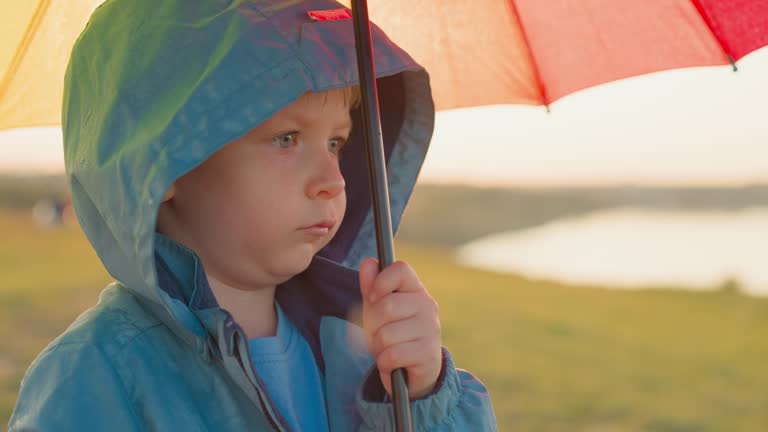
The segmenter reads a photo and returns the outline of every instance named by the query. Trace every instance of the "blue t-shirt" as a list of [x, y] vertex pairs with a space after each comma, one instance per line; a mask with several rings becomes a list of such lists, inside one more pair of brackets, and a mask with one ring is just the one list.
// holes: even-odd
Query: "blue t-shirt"
[[255, 370], [264, 382], [271, 398], [279, 411], [293, 430], [305, 432], [316, 431], [328, 432], [328, 426], [322, 378], [309, 345], [293, 324], [285, 316], [279, 305], [275, 303], [278, 321], [276, 336], [270, 337], [249, 339], [249, 347]]

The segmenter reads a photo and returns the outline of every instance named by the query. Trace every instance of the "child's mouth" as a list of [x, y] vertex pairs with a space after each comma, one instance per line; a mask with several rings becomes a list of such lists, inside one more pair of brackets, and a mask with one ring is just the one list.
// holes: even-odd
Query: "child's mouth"
[[300, 231], [304, 232], [308, 234], [323, 236], [328, 234], [333, 227], [336, 223], [336, 220], [324, 220], [313, 225], [300, 228]]

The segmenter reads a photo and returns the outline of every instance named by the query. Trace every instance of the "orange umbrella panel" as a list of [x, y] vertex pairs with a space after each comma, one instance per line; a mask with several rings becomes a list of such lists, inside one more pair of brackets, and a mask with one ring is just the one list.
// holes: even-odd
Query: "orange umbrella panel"
[[768, 0], [613, 0], [609, 2], [602, 0], [520, 0], [508, 1], [492, 0], [434, 1], [370, 0], [371, 18], [430, 71], [438, 109], [495, 104], [549, 104], [571, 93], [593, 86], [633, 76], [664, 70], [697, 66], [726, 65], [763, 46], [768, 45]]

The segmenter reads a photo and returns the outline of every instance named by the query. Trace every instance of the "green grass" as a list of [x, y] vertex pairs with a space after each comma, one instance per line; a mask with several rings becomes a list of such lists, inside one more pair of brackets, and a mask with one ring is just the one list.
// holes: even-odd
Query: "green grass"
[[[456, 264], [448, 250], [398, 244], [398, 257], [410, 262], [440, 304], [444, 340], [460, 367], [470, 370], [489, 385], [501, 431], [768, 431], [768, 299], [748, 298], [732, 291], [703, 293], [667, 290], [624, 291], [568, 286], [469, 269]], [[83, 310], [96, 302], [98, 293], [109, 279], [84, 237], [76, 227], [42, 232], [29, 221], [28, 213], [0, 212], [0, 424], [5, 424], [11, 413], [22, 374], [35, 355]]]

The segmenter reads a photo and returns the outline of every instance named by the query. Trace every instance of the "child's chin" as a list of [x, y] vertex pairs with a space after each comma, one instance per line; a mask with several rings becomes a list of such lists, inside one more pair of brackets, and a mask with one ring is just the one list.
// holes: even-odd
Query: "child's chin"
[[311, 259], [305, 262], [301, 263], [296, 268], [291, 277], [304, 271], [308, 268], [311, 262]]
[[280, 273], [283, 275], [284, 281], [286, 281], [296, 275], [306, 270], [310, 266], [313, 256], [312, 254], [307, 257], [302, 256], [300, 257], [296, 257], [291, 260], [289, 264], [282, 268]]

